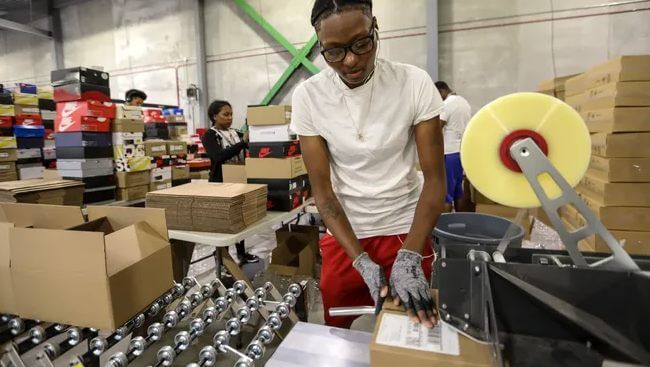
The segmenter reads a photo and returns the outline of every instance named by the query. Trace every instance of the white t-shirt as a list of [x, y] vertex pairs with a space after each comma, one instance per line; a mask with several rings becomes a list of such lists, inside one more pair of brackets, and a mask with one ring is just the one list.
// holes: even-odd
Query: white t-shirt
[[467, 101], [463, 97], [456, 95], [449, 95], [444, 102], [444, 108], [440, 116], [441, 120], [446, 121], [443, 131], [445, 154], [459, 153], [460, 151], [461, 140], [465, 130], [472, 116], [471, 111], [471, 107]]
[[414, 126], [439, 115], [442, 109], [443, 102], [429, 75], [425, 71], [413, 66], [378, 59], [375, 72], [371, 80], [361, 87], [350, 89], [343, 83], [334, 70], [329, 68], [312, 77], [299, 85], [293, 93], [291, 129], [301, 136], [320, 136], [326, 139], [330, 155], [331, 175], [333, 188], [358, 238], [408, 233], [413, 221], [415, 209], [422, 187], [415, 170], [416, 147], [414, 135]]

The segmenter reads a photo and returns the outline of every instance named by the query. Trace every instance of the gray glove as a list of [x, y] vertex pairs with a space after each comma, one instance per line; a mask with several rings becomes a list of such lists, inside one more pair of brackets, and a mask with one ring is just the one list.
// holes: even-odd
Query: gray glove
[[381, 288], [387, 285], [383, 269], [379, 265], [372, 261], [366, 252], [364, 252], [355, 259], [352, 265], [361, 275], [368, 287], [373, 300], [377, 303], [379, 298]]
[[398, 253], [392, 269], [390, 280], [391, 286], [391, 294], [394, 299], [397, 295], [406, 309], [411, 309], [417, 312], [422, 310], [427, 311], [432, 311], [433, 307], [430, 288], [422, 268], [421, 264], [423, 257], [419, 253], [404, 249], [400, 249]]

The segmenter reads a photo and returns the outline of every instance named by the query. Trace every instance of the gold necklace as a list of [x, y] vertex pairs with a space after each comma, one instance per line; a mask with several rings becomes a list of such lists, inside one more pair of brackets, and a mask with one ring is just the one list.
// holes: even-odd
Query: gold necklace
[[362, 86], [366, 84], [369, 80], [371, 82], [371, 86], [370, 97], [368, 104], [366, 107], [365, 115], [362, 115], [360, 118], [359, 124], [356, 123], [349, 107], [344, 93], [343, 100], [347, 111], [353, 126], [357, 133], [357, 139], [361, 142], [365, 141], [364, 140], [363, 130], [362, 132], [363, 126], [361, 125], [361, 121], [365, 116], [365, 120], [369, 119], [368, 118], [368, 114], [370, 113], [370, 109], [372, 102], [374, 94], [375, 79], [374, 77], [376, 66], [368, 77], [368, 79]]

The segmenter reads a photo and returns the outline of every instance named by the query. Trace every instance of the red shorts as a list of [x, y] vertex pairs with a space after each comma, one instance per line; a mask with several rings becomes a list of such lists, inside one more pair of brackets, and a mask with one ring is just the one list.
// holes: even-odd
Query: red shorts
[[[324, 307], [326, 325], [344, 328], [350, 327], [356, 316], [336, 317], [330, 317], [328, 313], [329, 308], [336, 307], [372, 306], [374, 302], [363, 279], [352, 265], [353, 260], [348, 256], [333, 236], [327, 234], [320, 241], [320, 246], [322, 257], [322, 264], [320, 285]], [[360, 240], [361, 247], [368, 253], [370, 258], [384, 269], [387, 282], [389, 281], [393, 263], [399, 249], [403, 246], [402, 242], [406, 239], [406, 235], [393, 236], [379, 236]], [[423, 270], [428, 279], [431, 275], [433, 256], [422, 260]], [[423, 251], [424, 257], [434, 254], [430, 238]]]

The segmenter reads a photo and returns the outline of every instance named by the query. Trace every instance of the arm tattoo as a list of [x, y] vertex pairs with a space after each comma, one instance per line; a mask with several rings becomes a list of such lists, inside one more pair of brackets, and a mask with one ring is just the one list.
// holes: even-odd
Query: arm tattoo
[[335, 220], [342, 214], [342, 209], [340, 205], [336, 199], [325, 202], [319, 209], [321, 217], [324, 221], [330, 220]]

